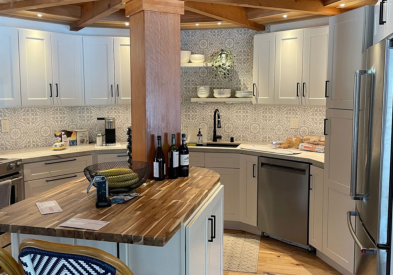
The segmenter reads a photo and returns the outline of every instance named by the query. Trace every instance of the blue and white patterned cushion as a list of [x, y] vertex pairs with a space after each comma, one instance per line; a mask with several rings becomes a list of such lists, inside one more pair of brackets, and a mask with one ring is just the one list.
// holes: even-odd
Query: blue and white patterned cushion
[[24, 248], [19, 255], [19, 259], [21, 262], [26, 275], [116, 275], [116, 269], [112, 266], [102, 261], [86, 256], [62, 253], [58, 253], [32, 248]]

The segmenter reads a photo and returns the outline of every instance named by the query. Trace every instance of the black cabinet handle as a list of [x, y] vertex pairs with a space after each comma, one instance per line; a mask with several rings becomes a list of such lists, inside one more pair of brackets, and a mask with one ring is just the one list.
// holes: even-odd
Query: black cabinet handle
[[256, 83], [253, 83], [253, 96], [255, 96], [255, 93]]
[[208, 218], [208, 219], [211, 223], [211, 239], [208, 240], [208, 242], [213, 242], [213, 219], [212, 218]]
[[119, 98], [119, 85], [117, 83], [117, 95]]
[[59, 163], [70, 162], [78, 160], [76, 159], [72, 159], [68, 160], [60, 161], [55, 162], [45, 163], [45, 165], [58, 164]]
[[324, 119], [324, 135], [327, 135], [326, 128], [326, 123], [328, 119]]
[[78, 176], [76, 175], [72, 176], [70, 176], [56, 179], [46, 180], [46, 182], [50, 182], [57, 181], [65, 179], [74, 178]]
[[59, 96], [58, 85], [56, 82], [55, 86], [56, 84], [56, 97], [58, 97]]
[[49, 87], [50, 85], [50, 97], [52, 97], [52, 84], [50, 82]]
[[215, 239], [216, 237], [216, 216], [215, 215], [211, 215], [211, 217], [212, 217], [214, 222], [213, 223], [214, 230], [211, 232], [214, 232], [213, 236], [212, 234], [212, 239]]
[[305, 97], [305, 84], [307, 83], [303, 82], [303, 97]]
[[113, 97], [113, 85], [111, 85], [111, 97]]
[[256, 164], [253, 164], [253, 178], [257, 177], [255, 175], [255, 170]]
[[328, 86], [329, 80], [326, 80], [325, 85], [325, 98], [328, 98], [329, 97], [328, 94], [327, 90]]
[[300, 83], [297, 83], [297, 89], [296, 96], [299, 97], [299, 89]]
[[379, 25], [383, 25], [387, 22], [384, 19], [384, 5], [386, 1], [387, 0], [383, 0], [382, 2], [381, 0], [380, 6], [379, 21]]

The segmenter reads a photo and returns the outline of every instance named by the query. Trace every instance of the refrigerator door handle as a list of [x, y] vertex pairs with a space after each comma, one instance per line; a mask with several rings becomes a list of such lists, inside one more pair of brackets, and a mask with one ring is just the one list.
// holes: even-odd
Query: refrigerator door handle
[[362, 200], [364, 196], [363, 194], [357, 194], [357, 174], [358, 152], [358, 142], [359, 136], [358, 132], [359, 128], [359, 116], [361, 84], [361, 76], [373, 73], [369, 70], [359, 70], [355, 72], [354, 79], [354, 85], [353, 118], [353, 125], [352, 134], [353, 140], [352, 145], [351, 166], [350, 191], [350, 195], [353, 200]]
[[347, 214], [347, 222], [349, 230], [355, 242], [360, 249], [362, 254], [369, 255], [376, 255], [377, 253], [377, 249], [371, 248], [365, 248], [360, 242], [355, 233], [353, 229], [351, 218], [352, 216], [356, 216], [358, 215], [356, 212], [352, 211], [348, 211]]

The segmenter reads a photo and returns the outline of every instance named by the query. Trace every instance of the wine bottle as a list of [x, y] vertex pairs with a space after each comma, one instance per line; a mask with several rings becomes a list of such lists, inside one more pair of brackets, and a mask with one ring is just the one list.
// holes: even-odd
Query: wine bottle
[[188, 177], [189, 175], [189, 153], [188, 148], [186, 144], [186, 135], [184, 134], [182, 134], [182, 144], [179, 149], [180, 159], [179, 177]]
[[179, 167], [179, 151], [177, 146], [176, 145], [176, 141], [175, 134], [172, 134], [172, 144], [169, 150], [168, 155], [168, 175], [170, 179], [177, 179], [178, 177], [179, 171], [178, 173]]
[[153, 166], [153, 176], [156, 181], [161, 181], [165, 179], [165, 157], [162, 148], [161, 140], [161, 136], [157, 136], [157, 141], [158, 145], [155, 154]]

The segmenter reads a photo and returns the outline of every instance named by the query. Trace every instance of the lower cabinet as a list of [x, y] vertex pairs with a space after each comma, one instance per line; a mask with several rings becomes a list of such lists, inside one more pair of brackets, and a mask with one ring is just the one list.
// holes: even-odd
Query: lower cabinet
[[221, 186], [214, 196], [204, 206], [199, 212], [188, 224], [185, 231], [186, 237], [186, 275], [193, 275], [206, 274], [209, 275], [219, 275], [223, 273], [223, 263], [222, 259], [223, 251], [223, 203], [224, 187]]
[[324, 180], [323, 178], [324, 174], [324, 170], [315, 166], [311, 166], [310, 173], [310, 180], [309, 203], [309, 244], [321, 252], [323, 249], [323, 206], [324, 184]]
[[122, 153], [114, 154], [102, 154], [98, 155], [98, 165], [99, 163], [110, 162], [123, 161], [127, 161], [128, 157], [126, 152]]
[[241, 162], [240, 175], [240, 221], [242, 222], [257, 227], [257, 202], [258, 180], [258, 156], [241, 155], [240, 164]]

